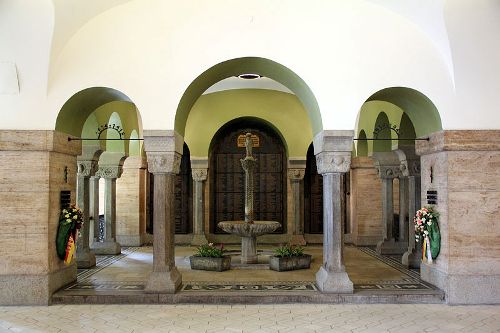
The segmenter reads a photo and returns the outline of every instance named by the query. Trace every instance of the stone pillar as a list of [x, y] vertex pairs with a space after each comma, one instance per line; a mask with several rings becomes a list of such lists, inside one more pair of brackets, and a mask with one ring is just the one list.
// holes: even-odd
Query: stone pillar
[[89, 233], [89, 237], [92, 242], [90, 246], [93, 250], [93, 243], [99, 241], [99, 181], [100, 177], [92, 176], [90, 179], [90, 192], [89, 215], [89, 221], [91, 225], [91, 229]]
[[499, 245], [500, 233], [500, 175], [499, 171], [500, 161], [500, 130], [448, 130], [434, 133], [429, 136], [430, 141], [416, 141], [416, 153], [421, 156], [421, 192], [422, 206], [427, 204], [427, 190], [437, 191], [437, 204], [433, 207], [439, 214], [439, 225], [441, 236], [441, 250], [439, 256], [431, 263], [422, 262], [420, 267], [422, 279], [435, 285], [446, 292], [446, 301], [450, 304], [500, 304], [500, 249]]
[[89, 214], [90, 198], [90, 177], [95, 174], [97, 167], [97, 161], [93, 160], [78, 160], [77, 187], [76, 199], [77, 205], [83, 212], [83, 225], [79, 232], [79, 236], [77, 240], [76, 259], [78, 269], [79, 268], [89, 268], [95, 266], [96, 260], [94, 252], [90, 250], [89, 244], [90, 230]]
[[343, 254], [343, 241], [344, 233], [343, 228], [344, 224], [342, 220], [342, 209], [343, 183], [341, 178], [341, 174], [349, 171], [351, 158], [353, 131], [321, 131], [314, 139], [314, 147], [316, 158], [318, 171], [323, 177], [323, 263], [316, 275], [316, 279], [318, 287], [322, 292], [331, 293], [353, 293], [353, 284], [345, 270]]
[[[407, 211], [408, 219], [406, 220], [408, 240], [408, 247], [402, 258], [402, 264], [412, 268], [419, 268], [421, 260], [421, 244], [415, 242], [415, 236], [413, 218], [417, 210], [420, 209], [420, 158], [415, 153], [415, 145], [402, 145], [396, 151], [401, 162], [400, 168], [402, 172], [402, 178], [400, 178], [400, 182], [404, 179], [407, 184], [407, 193], [408, 197], [407, 202]], [[400, 201], [401, 211], [403, 211], [404, 206]]]
[[175, 210], [174, 195], [175, 175], [178, 173], [180, 168], [182, 147], [183, 142], [181, 137], [173, 131], [144, 131], [144, 145], [148, 162], [148, 171], [154, 174], [154, 212], [153, 221], [154, 225], [153, 246], [153, 270], [146, 285], [145, 291], [149, 293], [174, 293], [180, 286], [183, 278], [175, 265], [174, 241], [175, 221], [174, 208]]
[[369, 157], [353, 157], [351, 163], [351, 178], [350, 176], [351, 187], [350, 204], [352, 228], [351, 233], [353, 243], [358, 246], [374, 246], [383, 239], [382, 234], [382, 226], [380, 222], [382, 218], [381, 183], [374, 165], [373, 159]]
[[123, 172], [117, 183], [117, 194], [116, 203], [117, 207], [116, 212], [117, 229], [116, 234], [117, 241], [123, 246], [140, 246], [145, 243], [146, 235], [146, 181], [147, 165], [145, 156], [130, 156], [125, 161], [123, 167]]
[[207, 178], [208, 168], [207, 170], [208, 162], [205, 158], [204, 160], [192, 160], [191, 163], [193, 183], [193, 237], [191, 243], [194, 246], [198, 246], [208, 243], [204, 230], [204, 210], [205, 206], [204, 197], [204, 184]]
[[105, 223], [104, 228], [104, 242], [95, 242], [93, 247], [96, 254], [121, 254], [121, 246], [116, 240], [116, 180], [121, 176], [122, 170], [122, 165], [100, 165], [96, 175], [105, 179], [104, 197], [104, 219]]
[[409, 206], [408, 199], [409, 201], [408, 184], [408, 178], [403, 176], [399, 178], [399, 233], [398, 242], [403, 246], [407, 246], [408, 240], [408, 234], [409, 230], [408, 225], [408, 210]]
[[396, 242], [393, 236], [394, 213], [393, 182], [394, 178], [400, 177], [402, 174], [400, 168], [400, 162], [397, 156], [394, 152], [376, 152], [373, 156], [376, 161], [375, 165], [382, 182], [382, 218], [383, 234], [384, 240], [377, 244], [377, 252], [380, 254], [403, 254], [407, 247], [407, 244]]
[[291, 183], [292, 200], [293, 224], [293, 234], [290, 243], [294, 245], [306, 245], [306, 241], [304, 237], [303, 222], [302, 215], [303, 209], [302, 205], [303, 201], [303, 181], [305, 173], [305, 167], [303, 168], [288, 168], [288, 177]]
[[74, 262], [67, 266], [58, 258], [56, 250], [56, 238], [61, 210], [61, 191], [69, 191], [71, 198], [71, 202], [75, 204], [75, 198], [77, 167], [77, 156], [81, 154], [81, 141], [68, 141], [68, 134], [50, 130], [0, 130], [0, 305], [50, 305], [51, 296], [55, 291], [76, 280], [77, 267]]

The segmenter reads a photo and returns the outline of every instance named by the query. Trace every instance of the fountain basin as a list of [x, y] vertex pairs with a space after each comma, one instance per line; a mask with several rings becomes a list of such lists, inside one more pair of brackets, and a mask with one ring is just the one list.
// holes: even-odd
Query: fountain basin
[[237, 235], [243, 237], [254, 237], [273, 232], [278, 229], [282, 225], [278, 222], [274, 221], [255, 221], [252, 223], [248, 223], [244, 221], [223, 221], [218, 223], [218, 227], [226, 232]]

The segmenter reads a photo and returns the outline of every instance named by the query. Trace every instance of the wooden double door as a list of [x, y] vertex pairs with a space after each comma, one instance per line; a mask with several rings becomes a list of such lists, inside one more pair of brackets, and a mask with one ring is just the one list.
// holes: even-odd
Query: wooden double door
[[212, 144], [210, 158], [210, 228], [213, 233], [225, 233], [216, 226], [219, 221], [229, 221], [244, 220], [244, 195], [245, 177], [240, 160], [245, 157], [246, 151], [242, 139], [247, 132], [253, 133], [253, 155], [257, 160], [254, 176], [254, 220], [279, 221], [283, 226], [275, 232], [282, 233], [286, 230], [286, 153], [282, 140], [273, 129], [259, 121], [250, 119], [243, 119], [231, 122], [222, 128], [215, 136]]

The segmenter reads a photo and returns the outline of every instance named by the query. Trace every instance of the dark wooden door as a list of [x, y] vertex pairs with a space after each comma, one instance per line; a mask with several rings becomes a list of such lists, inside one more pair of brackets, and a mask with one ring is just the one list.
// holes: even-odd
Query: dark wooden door
[[193, 202], [192, 193], [192, 181], [190, 159], [190, 153], [186, 144], [184, 143], [179, 175], [176, 174], [174, 191], [175, 201], [175, 234], [187, 234], [192, 232], [192, 221], [193, 217], [192, 212], [192, 200]]
[[[279, 221], [283, 226], [285, 221], [286, 183], [285, 173], [286, 167], [286, 154], [282, 141], [271, 128], [255, 120], [240, 120], [228, 124], [218, 132], [212, 144], [210, 162], [211, 214], [210, 219], [212, 232], [219, 233], [225, 233], [216, 227], [218, 222], [223, 221], [244, 220], [244, 174], [240, 160], [244, 158], [246, 153], [245, 147], [238, 146], [238, 138], [248, 132], [256, 135], [259, 143], [253, 149], [253, 155], [258, 160], [254, 176], [254, 220], [262, 220]], [[283, 233], [285, 228], [281, 227], [276, 233]]]
[[306, 169], [304, 179], [304, 229], [305, 233], [314, 234], [323, 234], [323, 177], [317, 173], [316, 160], [314, 154], [313, 145], [311, 144], [307, 152]]

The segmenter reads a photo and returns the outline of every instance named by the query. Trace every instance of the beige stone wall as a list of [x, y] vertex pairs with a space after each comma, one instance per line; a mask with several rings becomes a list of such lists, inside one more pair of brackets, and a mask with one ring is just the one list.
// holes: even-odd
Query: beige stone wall
[[146, 182], [147, 172], [145, 159], [139, 156], [133, 156], [126, 159], [123, 166], [123, 173], [116, 183], [117, 188], [116, 195], [116, 232], [117, 242], [124, 246], [140, 246], [145, 243], [146, 225]]
[[355, 245], [376, 245], [378, 241], [382, 241], [382, 223], [381, 182], [376, 170], [372, 159], [368, 157], [353, 157], [351, 163], [351, 173], [350, 177], [351, 193], [350, 197], [351, 223], [351, 228], [352, 240]]
[[[76, 174], [76, 156], [80, 153], [81, 147], [78, 141], [68, 142], [67, 135], [52, 131], [0, 131], [0, 304], [48, 304], [51, 293], [76, 278], [76, 268], [74, 264], [67, 267], [56, 255], [55, 244], [60, 208], [60, 190], [71, 190], [71, 201], [75, 204]], [[67, 182], [65, 178], [65, 167], [67, 167]]]
[[422, 204], [426, 204], [426, 190], [438, 190], [438, 199], [437, 210], [440, 214], [439, 223], [441, 234], [441, 251], [439, 257], [431, 264], [422, 264], [422, 275], [424, 279], [445, 290], [448, 303], [500, 303], [500, 221], [498, 217], [500, 213], [500, 131], [445, 131], [433, 134], [429, 142], [418, 142], [417, 153], [421, 155], [422, 183]]

